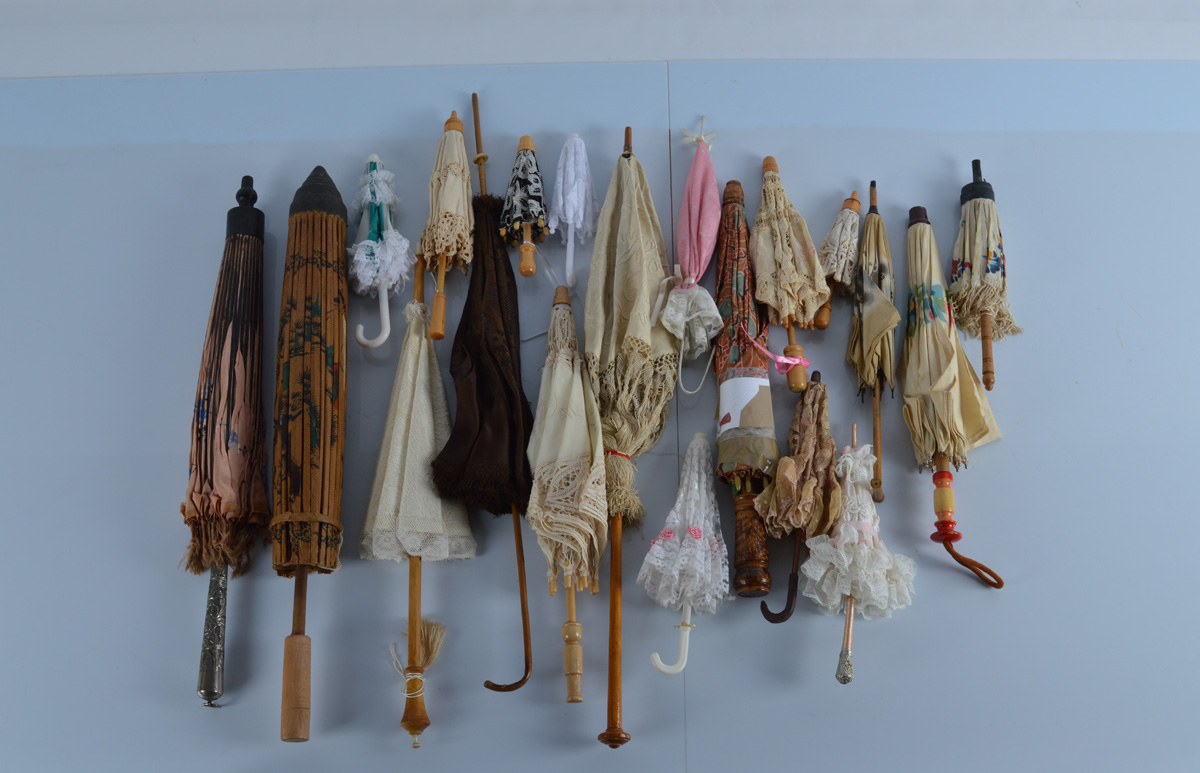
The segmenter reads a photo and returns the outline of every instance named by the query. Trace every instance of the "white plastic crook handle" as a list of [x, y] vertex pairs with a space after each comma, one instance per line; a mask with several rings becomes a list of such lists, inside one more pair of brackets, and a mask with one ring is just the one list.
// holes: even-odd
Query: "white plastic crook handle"
[[673, 675], [682, 672], [686, 665], [690, 632], [693, 627], [690, 621], [692, 609], [690, 603], [685, 603], [682, 612], [682, 622], [680, 626], [680, 640], [678, 662], [672, 665], [665, 665], [657, 653], [651, 654], [651, 663], [656, 670], [665, 675]]
[[381, 321], [381, 332], [375, 339], [367, 339], [364, 335], [364, 328], [362, 324], [357, 325], [355, 335], [356, 341], [365, 348], [375, 348], [387, 341], [391, 331], [388, 292], [384, 287], [376, 286], [378, 296]]

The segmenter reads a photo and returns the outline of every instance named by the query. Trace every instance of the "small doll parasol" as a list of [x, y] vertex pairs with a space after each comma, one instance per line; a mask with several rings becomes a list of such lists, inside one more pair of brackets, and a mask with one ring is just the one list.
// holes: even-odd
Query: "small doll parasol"
[[451, 265], [457, 266], [465, 275], [473, 257], [472, 234], [475, 226], [470, 173], [463, 135], [463, 124], [454, 110], [446, 122], [430, 181], [430, 214], [417, 248], [417, 256], [424, 258], [430, 271], [436, 272], [437, 280], [430, 326], [430, 338], [441, 341], [445, 336], [445, 302], [444, 284], [446, 272]]
[[791, 391], [802, 392], [806, 387], [808, 361], [804, 358], [803, 347], [796, 343], [795, 328], [814, 329], [817, 313], [830, 298], [830, 293], [821, 264], [804, 219], [790, 202], [783, 188], [777, 163], [771, 155], [763, 160], [763, 185], [760, 206], [751, 232], [750, 253], [756, 269], [756, 298], [768, 307], [770, 324], [784, 326], [789, 339], [783, 359], [773, 356], [781, 373], [786, 373]]
[[857, 424], [852, 426], [851, 446], [844, 448], [837, 462], [837, 475], [841, 482], [842, 509], [840, 518], [830, 534], [812, 537], [806, 542], [810, 553], [801, 570], [804, 575], [803, 594], [817, 603], [826, 615], [835, 615], [844, 610], [846, 619], [836, 679], [844, 685], [853, 679], [852, 658], [853, 622], [856, 609], [866, 619], [890, 617], [892, 613], [911, 604], [916, 565], [911, 558], [890, 553], [879, 536], [879, 517], [870, 493], [869, 483], [874, 459], [871, 445], [857, 447]]
[[870, 181], [870, 209], [865, 217], [856, 278], [851, 329], [846, 359], [855, 368], [860, 396], [868, 389], [872, 389], [873, 447], [878, 451], [871, 485], [874, 502], [883, 502], [882, 475], [881, 398], [884, 382], [893, 389], [895, 376], [894, 331], [901, 318], [894, 305], [895, 285], [887, 234], [877, 206], [876, 181]]
[[347, 293], [346, 208], [336, 187], [322, 166], [317, 166], [296, 193], [289, 211], [287, 247], [283, 276], [276, 373], [274, 455], [274, 515], [270, 524], [274, 570], [281, 576], [295, 578], [292, 634], [285, 639], [281, 732], [283, 741], [309, 740], [311, 639], [304, 634], [307, 580], [309, 572], [330, 573], [336, 570], [342, 538], [341, 509], [346, 417]]
[[238, 206], [228, 211], [225, 243], [203, 348], [192, 422], [187, 491], [180, 509], [192, 534], [185, 559], [186, 569], [196, 574], [209, 571], [209, 587], [197, 692], [209, 707], [224, 693], [223, 675], [227, 585], [230, 566], [236, 578], [249, 568], [250, 554], [270, 516], [265, 486], [264, 432], [262, 406], [263, 264], [264, 215], [254, 205], [257, 199], [251, 176], [245, 176], [236, 195]]
[[755, 500], [755, 505], [763, 521], [767, 534], [778, 539], [792, 534], [794, 540], [792, 564], [785, 608], [780, 612], [770, 612], [765, 600], [759, 605], [763, 616], [772, 623], [781, 623], [789, 619], [794, 610], [797, 598], [801, 549], [805, 539], [825, 534], [834, 526], [842, 510], [842, 496], [835, 474], [836, 448], [829, 429], [827, 387], [821, 382], [820, 371], [814, 371], [811, 382], [797, 403], [789, 435], [789, 454], [781, 458], [775, 469], [773, 480]]
[[973, 182], [963, 186], [960, 196], [961, 208], [960, 230], [953, 251], [950, 292], [957, 314], [959, 326], [968, 334], [980, 338], [982, 342], [982, 381], [988, 391], [992, 390], [995, 380], [992, 341], [1024, 332], [1013, 320], [1007, 298], [1006, 259], [992, 185], [983, 179], [980, 160], [973, 160]]
[[631, 129], [626, 126], [624, 152], [618, 160], [600, 214], [587, 291], [585, 322], [585, 361], [599, 405], [603, 434], [611, 552], [607, 728], [597, 739], [615, 749], [629, 741], [630, 735], [622, 728], [621, 655], [622, 532], [626, 525], [636, 527], [646, 515], [636, 489], [633, 460], [653, 447], [665, 428], [679, 362], [677, 342], [661, 323], [651, 324], [651, 308], [655, 294], [666, 274], [666, 248], [643, 168], [632, 152]]
[[378, 297], [382, 332], [373, 339], [366, 338], [362, 324], [357, 326], [355, 336], [357, 343], [368, 348], [376, 348], [390, 337], [391, 325], [388, 296], [401, 290], [412, 276], [415, 260], [409, 241], [396, 230], [393, 224], [397, 214], [398, 199], [393, 188], [394, 175], [384, 169], [379, 157], [373, 154], [367, 159], [366, 170], [360, 181], [360, 189], [350, 207], [350, 220], [359, 222], [355, 244], [350, 248], [349, 279], [351, 288], [360, 295]]
[[602, 433], [598, 407], [577, 341], [576, 328], [567, 287], [558, 286], [552, 307], [546, 358], [528, 454], [533, 473], [533, 485], [526, 517], [547, 560], [549, 593], [556, 594], [558, 572], [563, 574], [568, 620], [563, 624], [564, 666], [568, 689], [567, 702], [582, 702], [581, 686], [582, 664], [582, 626], [575, 618], [575, 590], [587, 589], [597, 593], [599, 564], [606, 545], [608, 523]]
[[1001, 436], [979, 380], [961, 348], [955, 328], [953, 304], [947, 298], [945, 281], [931, 226], [924, 207], [912, 207], [907, 237], [909, 294], [906, 331], [901, 366], [905, 421], [909, 427], [918, 468], [934, 468], [936, 528], [930, 539], [943, 544], [952, 557], [991, 587], [1003, 588], [1003, 580], [987, 566], [959, 554], [952, 545], [963, 537], [955, 528], [951, 465], [966, 465], [968, 451]]
[[666, 666], [655, 652], [651, 657], [653, 667], [661, 673], [669, 675], [679, 673], [686, 667], [692, 611], [714, 613], [721, 602], [729, 597], [729, 569], [727, 549], [721, 532], [714, 488], [713, 460], [707, 435], [701, 432], [696, 434], [686, 450], [676, 503], [667, 516], [664, 527], [652, 542], [637, 579], [656, 603], [682, 612], [679, 655], [676, 664]]
[[474, 256], [467, 295], [453, 344], [450, 370], [455, 384], [457, 411], [448, 440], [431, 464], [434, 483], [442, 497], [461, 500], [466, 506], [499, 515], [512, 513], [523, 633], [525, 670], [521, 680], [508, 684], [484, 683], [487, 688], [500, 691], [516, 690], [525, 684], [532, 672], [532, 650], [520, 515], [527, 507], [533, 479], [526, 453], [534, 420], [521, 381], [519, 314], [515, 276], [498, 226], [504, 200], [487, 194], [483, 170], [486, 156], [482, 151], [477, 97], [473, 96], [478, 163], [481, 175], [480, 195], [472, 201], [475, 223]]
[[[857, 191], [853, 191], [850, 198], [844, 200], [842, 206], [820, 248], [818, 254], [829, 287], [841, 295], [849, 295], [854, 291], [855, 263], [859, 247], [859, 231], [861, 202], [857, 199]], [[825, 329], [829, 323], [830, 302], [828, 300], [818, 314], [816, 328]]]
[[596, 196], [585, 144], [578, 134], [572, 134], [563, 145], [557, 166], [555, 184], [549, 206], [549, 229], [553, 234], [565, 224], [566, 229], [562, 236], [566, 249], [565, 266], [567, 286], [574, 288], [576, 284], [576, 275], [574, 269], [574, 253], [576, 236], [580, 242], [594, 234], [597, 214]]
[[413, 738], [414, 747], [419, 746], [418, 738], [430, 723], [424, 703], [425, 674], [436, 658], [445, 633], [445, 625], [421, 617], [421, 581], [423, 561], [465, 560], [476, 555], [476, 544], [469, 526], [466, 509], [461, 503], [440, 498], [432, 482], [428, 466], [450, 434], [449, 409], [433, 342], [428, 337], [429, 313], [424, 301], [424, 259], [418, 259], [413, 298], [404, 311], [408, 324], [397, 369], [360, 546], [362, 559], [409, 561], [408, 666], [396, 668], [405, 678], [405, 707], [401, 725]]
[[520, 138], [517, 153], [507, 189], [500, 221], [500, 235], [506, 238], [511, 246], [519, 246], [520, 258], [519, 270], [522, 276], [529, 277], [535, 274], [534, 241], [544, 242], [547, 229], [547, 219], [543, 185], [535, 154], [535, 147], [532, 137], [525, 135]]

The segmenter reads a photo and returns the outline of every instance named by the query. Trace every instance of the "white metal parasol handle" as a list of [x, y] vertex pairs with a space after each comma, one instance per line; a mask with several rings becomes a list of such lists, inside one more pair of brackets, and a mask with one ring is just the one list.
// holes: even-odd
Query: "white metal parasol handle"
[[680, 641], [678, 662], [668, 666], [663, 663], [658, 653], [652, 653], [651, 658], [651, 663], [656, 670], [665, 675], [672, 675], [680, 673], [686, 666], [690, 633], [694, 627], [690, 621], [692, 609], [690, 602], [685, 602], [682, 611], [682, 621], [680, 625]]
[[364, 326], [360, 324], [356, 326], [355, 339], [361, 346], [368, 348], [376, 348], [384, 343], [389, 338], [391, 330], [388, 291], [378, 284], [376, 288], [379, 300], [379, 306], [381, 321], [381, 333], [373, 339], [367, 339], [364, 334]]

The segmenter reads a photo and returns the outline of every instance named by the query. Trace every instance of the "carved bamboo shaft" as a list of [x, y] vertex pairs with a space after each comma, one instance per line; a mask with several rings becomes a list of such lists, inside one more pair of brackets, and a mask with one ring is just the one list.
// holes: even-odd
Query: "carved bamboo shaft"
[[567, 620], [562, 627], [564, 671], [567, 682], [567, 703], [582, 703], [581, 678], [583, 667], [583, 655], [581, 642], [582, 626], [576, 619], [575, 594], [575, 583], [568, 578], [565, 589], [567, 604]]

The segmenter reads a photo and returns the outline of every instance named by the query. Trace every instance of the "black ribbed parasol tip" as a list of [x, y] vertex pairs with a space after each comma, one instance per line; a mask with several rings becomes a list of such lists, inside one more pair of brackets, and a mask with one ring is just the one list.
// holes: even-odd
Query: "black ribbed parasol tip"
[[973, 177], [973, 182], [982, 182], [983, 178], [981, 168], [981, 159], [976, 159], [972, 161]]
[[258, 197], [253, 187], [253, 177], [245, 174], [242, 178], [242, 185], [235, 195], [238, 205], [227, 212], [227, 238], [234, 235], [248, 235], [263, 239], [264, 233], [264, 214], [254, 206]]
[[343, 220], [347, 220], [347, 209], [337, 188], [324, 168], [318, 164], [312, 171], [301, 187], [297, 190], [289, 209], [289, 216], [308, 211], [319, 211], [338, 216]]
[[975, 199], [985, 199], [994, 200], [994, 190], [990, 183], [986, 182], [982, 175], [980, 159], [974, 159], [972, 163], [973, 181], [963, 186], [960, 195], [960, 206]]
[[911, 226], [918, 223], [930, 224], [926, 208], [922, 206], [915, 206], [910, 209], [909, 218], [909, 225]]

